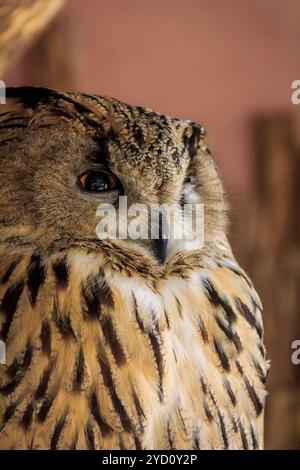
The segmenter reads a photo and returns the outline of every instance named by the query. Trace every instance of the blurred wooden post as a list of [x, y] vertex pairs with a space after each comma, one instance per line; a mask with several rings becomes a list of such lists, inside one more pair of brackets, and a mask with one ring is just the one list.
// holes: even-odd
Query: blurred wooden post
[[0, 77], [3, 77], [4, 72], [8, 69], [32, 42], [58, 12], [62, 6], [64, 0], [1, 0], [0, 5]]
[[242, 210], [244, 217], [235, 244], [239, 258], [253, 279], [263, 302], [266, 344], [272, 364], [267, 385], [269, 393], [265, 425], [266, 448], [279, 449], [300, 448], [300, 365], [293, 365], [291, 361], [292, 350], [291, 346], [293, 341], [300, 338], [300, 221], [298, 203], [300, 196], [299, 175], [299, 154], [293, 144], [292, 122], [285, 116], [270, 116], [258, 120], [255, 124], [256, 148], [256, 185], [252, 200], [248, 202]]

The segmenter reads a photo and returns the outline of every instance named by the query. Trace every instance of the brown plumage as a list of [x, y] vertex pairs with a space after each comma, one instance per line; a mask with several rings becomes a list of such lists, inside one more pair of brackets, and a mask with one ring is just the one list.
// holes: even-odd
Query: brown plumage
[[[58, 92], [45, 89], [20, 88], [7, 90], [8, 103], [0, 108], [0, 194], [1, 214], [0, 237], [0, 331], [7, 350], [7, 365], [0, 365], [0, 448], [29, 449], [254, 449], [263, 447], [263, 411], [266, 393], [264, 385], [268, 368], [262, 338], [261, 304], [251, 282], [234, 258], [226, 237], [227, 217], [222, 186], [214, 163], [205, 145], [203, 128], [195, 123], [164, 116], [149, 110], [124, 104], [110, 98]], [[117, 208], [118, 188], [107, 193], [91, 194], [80, 189], [77, 179], [82, 173], [99, 169], [118, 177], [129, 203], [170, 203], [188, 201], [204, 203], [205, 224], [204, 245], [200, 247], [173, 241], [162, 257], [152, 241], [99, 240], [94, 232], [97, 222], [96, 209], [100, 202], [112, 202]]]

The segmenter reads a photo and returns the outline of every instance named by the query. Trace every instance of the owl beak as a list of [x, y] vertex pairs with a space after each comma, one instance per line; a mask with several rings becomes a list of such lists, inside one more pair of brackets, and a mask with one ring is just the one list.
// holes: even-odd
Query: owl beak
[[159, 264], [163, 264], [165, 261], [167, 256], [167, 252], [168, 240], [166, 239], [155, 239], [157, 240], [153, 240], [153, 249], [155, 256], [157, 259]]
[[163, 213], [159, 213], [159, 238], [158, 238], [152, 240], [152, 245], [154, 254], [157, 259], [159, 264], [163, 264], [165, 261], [167, 256], [167, 252], [169, 237], [169, 228], [168, 224], [167, 219]]

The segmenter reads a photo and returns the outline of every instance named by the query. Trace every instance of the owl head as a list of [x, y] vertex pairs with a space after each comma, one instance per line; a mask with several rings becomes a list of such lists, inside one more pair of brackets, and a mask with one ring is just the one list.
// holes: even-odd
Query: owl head
[[[204, 142], [205, 131], [203, 127], [190, 121], [173, 118], [140, 107], [127, 105], [111, 98], [77, 93], [65, 93], [43, 88], [23, 87], [7, 89], [7, 103], [0, 105], [0, 191], [1, 209], [0, 240], [1, 246], [8, 250], [21, 251], [32, 250], [49, 254], [77, 247], [95, 253], [104, 253], [115, 260], [133, 260], [137, 270], [145, 260], [154, 266], [168, 263], [175, 256], [197, 250], [203, 252], [211, 251], [216, 240], [224, 238], [226, 225], [225, 204], [222, 186], [214, 162]], [[170, 225], [175, 224], [185, 204], [202, 204], [204, 209], [204, 238], [201, 245], [184, 239], [174, 239]], [[158, 216], [158, 236], [152, 236], [148, 218], [153, 207], [157, 208], [163, 204], [176, 207], [178, 213], [164, 224], [163, 216]], [[129, 216], [129, 223], [148, 236], [139, 237], [119, 235], [124, 228], [124, 205], [120, 208], [121, 198], [126, 198], [127, 209], [138, 203], [147, 211], [133, 211]], [[116, 237], [101, 237], [101, 217], [116, 217]], [[105, 209], [101, 215], [98, 207]]]

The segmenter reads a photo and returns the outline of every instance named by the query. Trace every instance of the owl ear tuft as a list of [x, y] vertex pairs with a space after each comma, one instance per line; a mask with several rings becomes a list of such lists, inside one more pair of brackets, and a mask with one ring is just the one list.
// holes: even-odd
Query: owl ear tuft
[[[5, 102], [0, 105], [0, 140], [1, 144], [12, 140], [16, 138], [22, 139], [22, 132], [29, 127], [39, 127], [46, 124], [50, 124], [52, 120], [57, 120], [58, 113], [54, 109], [59, 109], [58, 102], [62, 102], [61, 98], [63, 94], [46, 88], [28, 87], [8, 87], [5, 91], [6, 96]], [[65, 109], [61, 114], [67, 114]]]
[[60, 92], [46, 88], [38, 87], [23, 86], [25, 87], [8, 87], [6, 90], [6, 97], [8, 101], [12, 100], [22, 106], [23, 106], [24, 110], [27, 108], [32, 110], [36, 109], [39, 105], [43, 104], [47, 105], [53, 103], [53, 100], [57, 100], [62, 94]]
[[[0, 105], [0, 124], [6, 123], [8, 124], [13, 120], [23, 120], [23, 124], [34, 115], [35, 112], [38, 112], [41, 106], [45, 105], [50, 107], [51, 103], [58, 101], [60, 93], [46, 88], [30, 87], [7, 87], [5, 91], [6, 97], [5, 102]], [[16, 121], [15, 124], [17, 126]]]
[[73, 125], [82, 131], [84, 121], [85, 126], [91, 130], [98, 130], [100, 121], [105, 120], [105, 114], [100, 105], [95, 105], [92, 99], [81, 94], [60, 92], [60, 91], [39, 87], [10, 87], [6, 89], [6, 103], [0, 106], [0, 126], [6, 124], [12, 125], [12, 119], [16, 125], [16, 119], [20, 128], [29, 126], [34, 129], [51, 125], [63, 125], [66, 123]]
[[185, 130], [183, 134], [183, 141], [188, 150], [189, 155], [191, 158], [195, 156], [198, 152], [198, 150], [203, 146], [205, 135], [206, 137], [206, 131], [204, 127], [199, 124], [193, 122], [189, 122], [189, 123]]

